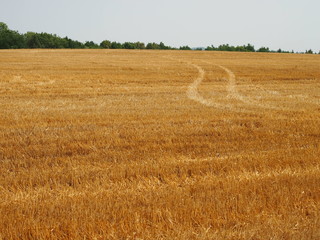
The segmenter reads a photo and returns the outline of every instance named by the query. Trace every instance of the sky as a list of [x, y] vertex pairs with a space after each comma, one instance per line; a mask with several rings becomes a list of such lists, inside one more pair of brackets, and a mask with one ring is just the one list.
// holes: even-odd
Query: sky
[[320, 0], [160, 0], [49, 0], [0, 0], [0, 22], [5, 22], [11, 29], [24, 33], [29, 31], [54, 33], [62, 37], [68, 37], [82, 42], [87, 41], [93, 41], [97, 43], [107, 39], [113, 41], [123, 42], [128, 41], [132, 42], [139, 41], [146, 43], [163, 41], [167, 45], [177, 47], [185, 45], [192, 47], [205, 47], [211, 45], [217, 46], [221, 44], [242, 45], [249, 43], [253, 44], [256, 48], [263, 46], [276, 50], [280, 48], [284, 50], [304, 51], [312, 48], [315, 52], [320, 52], [320, 16], [319, 12], [320, 6]]

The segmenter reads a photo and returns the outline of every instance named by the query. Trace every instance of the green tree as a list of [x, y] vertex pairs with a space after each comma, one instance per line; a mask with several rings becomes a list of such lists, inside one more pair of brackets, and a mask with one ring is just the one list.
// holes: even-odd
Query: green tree
[[255, 52], [255, 49], [253, 45], [249, 44], [248, 43], [246, 47], [245, 45], [245, 49], [249, 52]]
[[242, 52], [248, 52], [248, 50], [247, 50], [245, 45], [241, 46], [234, 47], [232, 45], [230, 48], [235, 51]]
[[144, 43], [140, 42], [135, 42], [134, 45], [135, 45], [135, 49], [145, 49], [146, 47]]
[[215, 51], [218, 49], [216, 48], [212, 45], [210, 46], [208, 46], [204, 49], [207, 51]]
[[258, 49], [257, 52], [270, 52], [270, 49], [267, 47], [262, 47]]
[[121, 43], [115, 42], [115, 41], [111, 43], [111, 47], [109, 48], [114, 49], [122, 49], [123, 48]]
[[187, 46], [182, 46], [178, 49], [183, 50], [191, 50], [191, 48], [190, 47], [186, 45]]
[[84, 48], [84, 44], [78, 41], [73, 41], [75, 40], [70, 39], [67, 37], [64, 38], [66, 42], [66, 48], [77, 49], [79, 49]]
[[101, 48], [110, 49], [111, 47], [111, 41], [107, 40], [105, 40], [101, 42], [100, 45]]
[[8, 49], [25, 48], [25, 41], [24, 36], [15, 31], [10, 30], [6, 24], [2, 22], [0, 22], [0, 48], [3, 49]]
[[92, 41], [86, 41], [84, 45], [86, 49], [87, 48], [92, 49], [96, 49], [100, 48], [100, 46], [94, 42]]
[[9, 30], [8, 26], [6, 26], [8, 25], [3, 22], [0, 22], [0, 32]]
[[159, 47], [160, 49], [164, 50], [173, 49], [169, 46], [167, 46], [162, 42], [160, 42]]
[[124, 49], [135, 49], [135, 44], [130, 42], [126, 42], [122, 45]]
[[160, 49], [160, 48], [159, 44], [158, 44], [154, 42], [152, 43], [148, 43], [146, 47], [146, 49]]
[[217, 49], [219, 51], [235, 51], [235, 47], [231, 46], [228, 44], [224, 44], [220, 45]]
[[43, 48], [42, 43], [41, 45], [41, 41], [38, 34], [33, 32], [28, 32], [25, 34], [26, 44], [27, 48]]

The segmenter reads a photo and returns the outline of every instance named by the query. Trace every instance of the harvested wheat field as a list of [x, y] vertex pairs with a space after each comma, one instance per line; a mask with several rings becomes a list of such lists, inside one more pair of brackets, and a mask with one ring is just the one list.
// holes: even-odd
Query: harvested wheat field
[[0, 239], [221, 239], [320, 239], [320, 55], [186, 51], [72, 50], [2, 50], [0, 54]]

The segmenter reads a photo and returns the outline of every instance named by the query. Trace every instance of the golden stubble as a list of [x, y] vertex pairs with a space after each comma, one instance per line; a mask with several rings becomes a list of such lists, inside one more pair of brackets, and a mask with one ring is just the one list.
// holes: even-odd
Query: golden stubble
[[314, 55], [178, 51], [78, 50], [2, 50], [0, 54], [0, 239], [320, 239], [320, 126], [320, 56]]

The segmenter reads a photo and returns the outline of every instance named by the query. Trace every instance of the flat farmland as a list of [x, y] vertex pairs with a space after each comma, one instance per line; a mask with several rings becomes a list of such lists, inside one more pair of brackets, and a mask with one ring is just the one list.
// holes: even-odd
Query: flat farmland
[[320, 55], [188, 51], [68, 50], [0, 50], [0, 239], [202, 239], [320, 239]]

